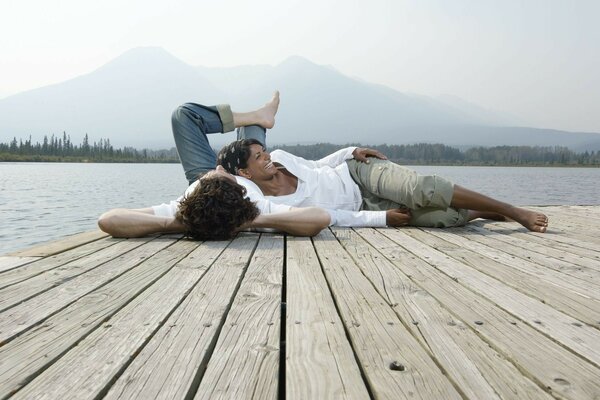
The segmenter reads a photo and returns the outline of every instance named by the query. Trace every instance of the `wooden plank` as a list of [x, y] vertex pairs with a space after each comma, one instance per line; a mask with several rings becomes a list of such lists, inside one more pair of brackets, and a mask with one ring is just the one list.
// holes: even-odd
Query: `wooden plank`
[[429, 354], [412, 335], [385, 300], [379, 294], [329, 230], [324, 230], [314, 238], [314, 244], [343, 321], [364, 374], [375, 398], [382, 399], [458, 399], [462, 397], [452, 384], [432, 359]]
[[72, 261], [123, 241], [123, 239], [118, 239], [107, 238], [96, 241], [80, 246], [69, 251], [35, 261], [17, 268], [6, 271], [0, 274], [0, 289], [8, 286], [31, 278], [42, 273], [61, 266]]
[[600, 293], [600, 282], [596, 282], [600, 276], [597, 268], [591, 270], [587, 268], [582, 268], [579, 266], [561, 259], [551, 257], [547, 254], [542, 254], [531, 251], [526, 247], [521, 247], [513, 245], [507, 246], [500, 246], [498, 239], [501, 235], [484, 230], [474, 231], [467, 227], [463, 228], [455, 228], [453, 231], [471, 240], [485, 245], [492, 248], [502, 247], [501, 256], [506, 258], [507, 254], [518, 258], [522, 260], [528, 265], [532, 263], [560, 272], [560, 274], [551, 274], [559, 277], [565, 281], [574, 282], [575, 285], [589, 289], [593, 292], [597, 289]]
[[40, 257], [29, 257], [7, 256], [0, 256], [0, 273], [4, 272], [29, 263], [36, 260], [40, 259]]
[[572, 241], [574, 243], [556, 240], [560, 236], [556, 234], [534, 235], [516, 230], [512, 229], [507, 229], [505, 224], [487, 221], [488, 220], [480, 220], [469, 223], [469, 225], [483, 228], [497, 233], [522, 239], [528, 242], [535, 243], [545, 246], [550, 246], [558, 251], [568, 254], [576, 254], [596, 262], [600, 262], [600, 251], [595, 251], [592, 249], [582, 248], [577, 245], [579, 242], [567, 237], [563, 239]]
[[13, 256], [19, 256], [23, 257], [34, 256], [45, 257], [63, 252], [65, 251], [108, 236], [109, 235], [99, 230], [92, 231], [84, 232], [62, 238], [58, 240], [34, 246], [30, 248], [10, 253], [6, 255]]
[[533, 379], [538, 385], [556, 396], [568, 399], [594, 399], [600, 396], [600, 382], [596, 379], [600, 373], [600, 369], [571, 352], [527, 324], [521, 323], [510, 314], [485, 298], [480, 296], [445, 274], [441, 274], [425, 261], [413, 255], [405, 244], [393, 241], [385, 235], [396, 231], [390, 230], [357, 229], [358, 233], [417, 284], [425, 290], [454, 315], [460, 319], [497, 351], [512, 362], [524, 375]]
[[464, 265], [445, 254], [423, 243], [419, 239], [422, 235], [418, 229], [408, 229], [401, 231], [389, 231], [386, 235], [395, 241], [401, 243], [413, 253], [449, 276], [455, 279], [473, 291], [489, 299], [513, 315], [549, 336], [591, 362], [600, 367], [600, 332], [592, 327], [581, 323], [576, 319], [569, 316], [504, 284], [498, 280]]
[[576, 254], [572, 254], [556, 248], [547, 244], [543, 245], [529, 239], [532, 236], [538, 235], [529, 235], [529, 237], [518, 237], [501, 234], [489, 235], [490, 230], [476, 225], [470, 224], [464, 227], [468, 231], [488, 235], [494, 239], [522, 249], [526, 249], [530, 252], [534, 252], [541, 255], [566, 262], [577, 267], [584, 267], [598, 272], [597, 278], [600, 278], [600, 264], [599, 260], [581, 256]]
[[[454, 228], [447, 230], [429, 230], [428, 232], [444, 239], [460, 241], [461, 246], [495, 260], [507, 266], [538, 277], [551, 283], [587, 297], [600, 298], [600, 284], [594, 281], [595, 273], [591, 271], [579, 271], [582, 276], [573, 276], [573, 272], [578, 270], [576, 266], [565, 264], [558, 266], [554, 263], [540, 264], [544, 261], [534, 257], [533, 253], [529, 254], [526, 250], [516, 250], [508, 246], [503, 246], [501, 252], [498, 248], [498, 242], [491, 237], [486, 237], [479, 234], [470, 233], [463, 228]], [[538, 262], [532, 262], [529, 258], [536, 258]]]
[[280, 310], [282, 289], [283, 251], [283, 237], [263, 234], [255, 252], [224, 324], [202, 380], [194, 398], [199, 399], [276, 399], [278, 394], [279, 352], [280, 338]]
[[[149, 243], [108, 262], [97, 268], [47, 291], [1, 313], [0, 314], [0, 345], [10, 340], [20, 333], [39, 323], [53, 314], [66, 307], [78, 299], [119, 276], [123, 273], [133, 268], [166, 246], [172, 244], [174, 240], [158, 238]], [[149, 240], [147, 239], [131, 239], [135, 240]]]
[[[159, 252], [146, 259], [136, 268], [132, 269], [105, 285], [79, 299], [75, 302], [17, 337], [0, 348], [0, 399], [18, 390], [54, 362], [125, 305], [168, 271], [182, 256], [179, 245]], [[156, 245], [159, 241], [147, 245], [149, 253], [157, 250]], [[163, 248], [171, 244], [169, 240], [162, 240]]]
[[122, 255], [131, 250], [142, 245], [147, 240], [129, 240], [121, 242], [88, 255], [41, 274], [7, 287], [0, 289], [0, 311], [3, 311], [11, 307], [61, 284], [97, 267], [102, 264]]
[[[180, 268], [176, 264], [155, 283], [141, 293], [56, 362], [38, 376], [15, 395], [13, 399], [92, 399], [101, 397], [114, 379], [127, 364], [134, 357], [158, 328], [189, 292], [199, 277], [189, 265]], [[198, 246], [198, 242], [188, 241], [181, 241], [164, 251], [176, 254], [179, 259], [184, 258]]]
[[420, 340], [422, 345], [429, 350], [451, 379], [457, 384], [464, 396], [474, 399], [503, 399], [507, 398], [530, 399], [548, 399], [552, 398], [529, 379], [521, 374], [515, 366], [481, 339], [461, 321], [456, 318], [422, 288], [418, 286], [354, 231], [340, 228], [333, 230], [336, 236], [380, 294], [384, 297], [415, 337]]
[[340, 318], [337, 312], [310, 238], [287, 238], [286, 293], [286, 400], [323, 399], [369, 399], [369, 395], [347, 338]]
[[198, 274], [204, 270], [208, 270], [184, 301], [173, 313], [110, 389], [104, 399], [184, 399], [190, 393], [194, 394], [201, 378], [237, 288], [258, 240], [258, 235], [242, 235], [235, 239], [211, 266], [211, 262], [226, 246], [226, 242], [207, 242], [178, 264], [180, 268], [185, 266]]
[[[407, 233], [418, 240], [468, 266], [497, 279], [502, 282], [529, 296], [534, 297], [554, 308], [595, 327], [600, 327], [600, 301], [586, 295], [578, 288], [573, 291], [559, 285], [561, 277], [557, 272], [555, 282], [549, 282], [541, 277], [538, 268], [533, 269], [529, 272], [524, 272], [526, 265], [521, 269], [511, 268], [495, 260], [493, 251], [478, 251], [469, 249], [469, 240], [457, 234], [437, 229], [424, 229], [424, 233], [414, 229]], [[553, 271], [542, 271], [551, 275]]]

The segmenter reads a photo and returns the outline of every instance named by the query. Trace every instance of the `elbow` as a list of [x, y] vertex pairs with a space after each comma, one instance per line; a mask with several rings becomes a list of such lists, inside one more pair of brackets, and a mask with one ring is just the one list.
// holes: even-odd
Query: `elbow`
[[117, 214], [118, 210], [111, 210], [106, 212], [99, 217], [97, 222], [99, 229], [108, 234], [114, 237], [120, 236], [119, 233], [117, 219]]
[[315, 221], [312, 225], [307, 231], [307, 236], [314, 236], [318, 234], [329, 226], [331, 221], [331, 217], [329, 213], [325, 209], [319, 208], [315, 208], [314, 211], [315, 217]]
[[112, 235], [113, 225], [111, 217], [110, 212], [106, 212], [99, 217], [97, 222], [99, 229], [108, 234]]

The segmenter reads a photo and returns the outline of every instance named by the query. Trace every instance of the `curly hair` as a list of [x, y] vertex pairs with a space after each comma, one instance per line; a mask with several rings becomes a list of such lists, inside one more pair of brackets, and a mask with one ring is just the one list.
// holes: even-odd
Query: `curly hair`
[[255, 139], [241, 139], [233, 142], [223, 147], [220, 151], [217, 157], [217, 165], [221, 165], [228, 172], [235, 175], [239, 169], [247, 168], [247, 162], [251, 155], [250, 150], [251, 145], [257, 145], [264, 146], [261, 142]]
[[199, 240], [223, 240], [233, 238], [240, 226], [255, 219], [258, 215], [259, 211], [255, 204], [245, 197], [246, 189], [242, 186], [224, 177], [206, 178], [201, 180], [197, 187], [181, 201], [176, 216], [186, 227], [186, 236]]

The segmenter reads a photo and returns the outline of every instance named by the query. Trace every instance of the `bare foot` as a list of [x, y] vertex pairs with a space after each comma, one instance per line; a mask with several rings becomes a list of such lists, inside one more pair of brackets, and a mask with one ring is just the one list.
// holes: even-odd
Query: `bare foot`
[[509, 219], [508, 218], [500, 214], [492, 212], [485, 212], [481, 211], [469, 210], [468, 216], [468, 220], [470, 221], [479, 218], [497, 221], [506, 221]]
[[541, 213], [521, 208], [515, 208], [514, 220], [522, 225], [531, 231], [543, 233], [546, 232], [548, 224], [548, 217]]
[[259, 125], [267, 129], [271, 129], [275, 123], [275, 116], [278, 110], [279, 104], [280, 102], [279, 91], [275, 91], [273, 95], [272, 99], [268, 102], [260, 109], [256, 110], [257, 120]]

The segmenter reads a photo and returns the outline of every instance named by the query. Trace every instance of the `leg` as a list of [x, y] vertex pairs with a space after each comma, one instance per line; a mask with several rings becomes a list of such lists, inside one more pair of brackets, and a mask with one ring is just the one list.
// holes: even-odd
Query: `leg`
[[208, 141], [207, 134], [233, 130], [233, 116], [229, 106], [216, 106], [208, 107], [192, 103], [186, 103], [175, 110], [172, 115], [172, 129], [178, 153], [187, 179], [190, 184], [197, 180], [198, 176], [215, 168], [216, 162], [216, 156]]
[[235, 127], [238, 127], [254, 125], [258, 125], [264, 128], [269, 129], [273, 128], [275, 121], [275, 116], [278, 110], [280, 100], [278, 91], [276, 91], [271, 99], [261, 108], [252, 112], [241, 113], [233, 112], [233, 118]]
[[244, 126], [237, 128], [237, 140], [250, 139], [255, 139], [261, 142], [266, 149], [266, 129], [258, 125], [251, 125], [249, 126]]
[[388, 161], [372, 159], [368, 165], [354, 160], [347, 161], [350, 173], [353, 179], [359, 186], [363, 199], [363, 208], [367, 210], [375, 210], [382, 211], [394, 208], [405, 207], [411, 210], [410, 226], [435, 227], [444, 227], [461, 226], [468, 222], [468, 211], [450, 207], [451, 191], [451, 184], [442, 178], [434, 176], [420, 176], [414, 171]]
[[451, 206], [455, 207], [484, 212], [489, 212], [502, 215], [518, 222], [529, 230], [539, 232], [545, 232], [548, 225], [548, 219], [544, 214], [517, 207], [511, 205], [494, 199], [454, 184], [454, 191], [451, 202]]
[[[272, 99], [261, 108], [254, 111], [243, 113], [232, 112], [228, 105], [213, 106], [209, 107], [191, 103], [187, 103], [177, 108], [172, 115], [172, 129], [178, 153], [188, 181], [191, 184], [202, 174], [214, 169], [216, 165], [216, 156], [208, 141], [207, 134], [232, 131], [235, 127], [242, 128], [241, 134], [250, 137], [254, 137], [264, 143], [265, 139], [265, 128], [273, 127], [279, 104], [279, 93], [275, 92]], [[244, 132], [243, 126], [249, 126], [248, 132]]]

